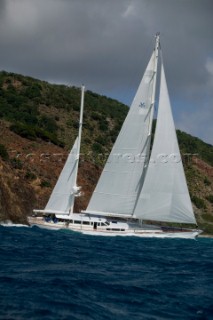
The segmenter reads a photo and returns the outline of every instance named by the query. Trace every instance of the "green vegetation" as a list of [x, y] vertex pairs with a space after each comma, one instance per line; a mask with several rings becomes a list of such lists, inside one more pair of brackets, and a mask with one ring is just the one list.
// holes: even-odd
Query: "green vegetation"
[[98, 143], [93, 143], [92, 148], [92, 150], [96, 153], [102, 153], [103, 151], [103, 150], [102, 146]]
[[22, 169], [23, 168], [23, 164], [21, 160], [17, 158], [14, 158], [10, 160], [12, 167], [16, 169]]
[[205, 221], [212, 222], [213, 222], [213, 215], [211, 214], [206, 213], [202, 215], [202, 217]]
[[10, 158], [9, 157], [6, 147], [2, 144], [0, 144], [0, 158], [1, 156], [2, 160], [6, 161]]
[[204, 179], [204, 183], [206, 186], [210, 186], [211, 185], [211, 181], [206, 177]]
[[194, 196], [191, 197], [192, 202], [193, 202], [198, 209], [205, 209], [206, 207], [204, 200], [194, 195]]
[[25, 124], [19, 123], [15, 123], [10, 126], [10, 130], [23, 137], [28, 139], [33, 140], [36, 138], [36, 134], [33, 127], [30, 126]]
[[36, 179], [36, 175], [32, 172], [28, 170], [25, 175], [25, 177], [26, 179], [31, 181]]
[[213, 195], [212, 194], [207, 196], [206, 195], [206, 199], [211, 203], [213, 203]]
[[21, 136], [30, 140], [34, 140], [37, 138], [39, 138], [45, 141], [49, 141], [56, 145], [63, 147], [64, 146], [63, 142], [59, 141], [56, 136], [55, 133], [52, 133], [49, 131], [44, 130], [36, 126], [31, 126], [26, 124], [20, 123], [15, 123], [10, 126], [10, 130]]
[[109, 139], [105, 137], [101, 136], [99, 136], [96, 138], [96, 142], [103, 146], [105, 146], [109, 143]]
[[203, 230], [204, 233], [209, 234], [213, 234], [213, 224], [208, 222], [204, 223], [200, 223], [200, 226], [199, 226], [201, 230]]
[[213, 166], [213, 146], [204, 142], [198, 138], [192, 136], [186, 133], [179, 130], [177, 130], [177, 135], [180, 148], [182, 153], [190, 154], [192, 155], [196, 155], [208, 163], [212, 166]]
[[39, 127], [40, 127], [44, 130], [48, 131], [52, 133], [55, 133], [57, 131], [58, 127], [58, 126], [54, 118], [46, 116], [47, 115], [41, 115], [38, 119], [38, 123]]
[[43, 180], [42, 181], [40, 185], [42, 188], [47, 187], [47, 188], [51, 187], [51, 185], [49, 181]]

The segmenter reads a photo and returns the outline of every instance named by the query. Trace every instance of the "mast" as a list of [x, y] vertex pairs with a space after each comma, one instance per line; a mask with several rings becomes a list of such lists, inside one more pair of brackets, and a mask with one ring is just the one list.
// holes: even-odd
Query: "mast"
[[[153, 121], [154, 109], [156, 90], [156, 84], [157, 76], [158, 62], [159, 52], [160, 38], [160, 34], [158, 31], [155, 36], [155, 40], [154, 59], [153, 78], [153, 84], [151, 96], [150, 115], [149, 119], [148, 128], [147, 140], [148, 142], [148, 151], [146, 159], [145, 158], [143, 177], [143, 183], [142, 183], [140, 191], [138, 192], [133, 211], [132, 216], [134, 216], [135, 210], [137, 208], [137, 204], [139, 199], [141, 190], [143, 186], [144, 180], [147, 172], [149, 160], [150, 158], [150, 149], [151, 141], [152, 127]], [[141, 218], [140, 220], [141, 226], [143, 222]]]
[[148, 137], [151, 136], [152, 130], [153, 117], [154, 111], [155, 98], [156, 90], [156, 85], [157, 73], [158, 61], [159, 53], [160, 37], [160, 33], [158, 32], [155, 37], [156, 38], [155, 43], [155, 58], [154, 71], [153, 88], [151, 99], [151, 103], [150, 118], [149, 124]]
[[[82, 84], [81, 91], [81, 98], [80, 111], [79, 128], [78, 137], [77, 154], [77, 167], [79, 163], [80, 152], [81, 140], [82, 133], [83, 119], [84, 103], [85, 86], [83, 85]], [[76, 182], [77, 180], [77, 173], [76, 175]]]
[[[81, 187], [77, 186], [77, 180], [79, 163], [80, 153], [81, 141], [82, 131], [83, 121], [84, 103], [85, 87], [83, 84], [81, 87], [81, 98], [80, 109], [79, 128], [77, 140], [76, 160], [76, 167], [74, 181], [74, 185], [72, 189], [72, 193], [74, 194], [74, 197], [77, 196], [79, 191]], [[69, 214], [72, 214], [73, 212], [74, 204], [74, 200], [70, 209]]]

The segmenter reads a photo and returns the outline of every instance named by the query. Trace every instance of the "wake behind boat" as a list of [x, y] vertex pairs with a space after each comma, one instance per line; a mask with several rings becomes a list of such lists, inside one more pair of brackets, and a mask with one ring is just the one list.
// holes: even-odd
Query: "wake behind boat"
[[34, 216], [29, 217], [29, 223], [44, 227], [56, 229], [64, 228], [89, 234], [136, 236], [143, 237], [194, 238], [202, 232], [198, 229], [178, 228], [144, 224], [144, 220], [159, 222], [196, 225], [196, 222], [187, 186], [173, 120], [162, 58], [161, 65], [160, 90], [157, 122], [152, 150], [150, 156], [151, 136], [155, 102], [158, 65], [160, 45], [159, 40], [159, 34], [157, 34], [154, 50], [129, 111], [93, 194], [86, 210], [80, 214], [73, 213], [75, 197], [80, 195], [80, 189], [77, 185], [77, 178], [82, 128], [84, 101], [84, 87], [82, 87], [80, 116], [78, 136], [47, 204], [44, 210], [34, 210]]

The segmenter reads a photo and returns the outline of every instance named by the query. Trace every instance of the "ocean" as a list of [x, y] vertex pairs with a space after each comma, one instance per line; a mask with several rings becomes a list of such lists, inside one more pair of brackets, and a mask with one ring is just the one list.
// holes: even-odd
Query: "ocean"
[[0, 319], [7, 320], [21, 320], [25, 319], [52, 320], [74, 319], [85, 320], [99, 320], [172, 319], [203, 319], [213, 319], [213, 239], [203, 238], [196, 240], [162, 239], [148, 239], [132, 237], [107, 237], [83, 235], [79, 233], [65, 230], [54, 231], [42, 229], [37, 227], [11, 226], [0, 226]]

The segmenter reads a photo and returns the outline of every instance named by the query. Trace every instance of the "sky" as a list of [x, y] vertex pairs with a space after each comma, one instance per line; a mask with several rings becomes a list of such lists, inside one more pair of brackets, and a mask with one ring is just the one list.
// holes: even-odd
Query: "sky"
[[84, 83], [87, 89], [118, 100], [130, 106], [154, 47], [155, 37], [156, 32], [160, 32], [160, 38], [169, 93], [173, 111], [176, 128], [184, 131], [200, 138], [206, 142], [213, 144], [213, 0], [207, 0], [0, 0], [0, 70], [23, 74], [51, 82], [79, 86]]

